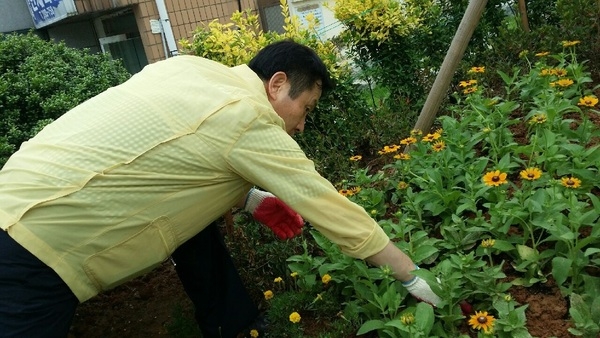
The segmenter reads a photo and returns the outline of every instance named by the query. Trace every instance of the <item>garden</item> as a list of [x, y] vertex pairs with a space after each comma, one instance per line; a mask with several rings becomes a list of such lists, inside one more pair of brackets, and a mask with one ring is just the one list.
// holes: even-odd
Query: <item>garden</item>
[[[417, 0], [337, 0], [332, 9], [346, 29], [333, 40], [322, 40], [317, 33], [318, 23], [308, 16], [309, 27], [302, 27], [282, 0], [285, 33], [261, 32], [258, 17], [250, 11], [233, 14], [232, 23], [211, 22], [196, 29], [193, 39], [180, 41], [182, 52], [206, 57], [233, 66], [247, 62], [258, 49], [272, 41], [290, 38], [313, 47], [326, 62], [338, 85], [335, 91], [322, 98], [316, 111], [308, 117], [306, 131], [296, 139], [324, 177], [329, 178], [343, 196], [362, 206], [380, 225], [392, 240], [421, 267], [415, 274], [425, 279], [442, 301], [436, 308], [412, 298], [386, 267], [377, 268], [343, 255], [337, 246], [307, 225], [300, 237], [279, 242], [271, 232], [237, 209], [224, 217], [221, 227], [228, 247], [250, 292], [271, 323], [265, 337], [599, 337], [600, 331], [600, 175], [600, 0], [507, 1], [489, 0], [455, 72], [432, 126], [423, 131], [414, 127], [469, 1]], [[169, 261], [158, 269], [80, 305], [73, 327], [73, 337], [142, 336], [198, 337], [191, 308]], [[2, 117], [0, 148], [6, 154], [55, 115], [22, 116], [15, 107], [8, 125]], [[4, 73], [0, 78], [0, 102], [5, 108], [19, 96], [10, 94]], [[110, 62], [106, 74], [120, 74]], [[18, 119], [27, 119], [29, 129], [24, 130]], [[527, 2], [527, 12], [520, 11], [519, 3]]]

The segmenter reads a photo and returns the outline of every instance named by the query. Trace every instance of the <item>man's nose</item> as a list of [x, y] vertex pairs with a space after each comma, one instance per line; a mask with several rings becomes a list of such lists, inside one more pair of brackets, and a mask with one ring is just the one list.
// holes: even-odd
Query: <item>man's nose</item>
[[302, 132], [304, 131], [305, 123], [305, 119], [304, 119], [300, 121], [296, 127], [296, 131], [301, 133]]

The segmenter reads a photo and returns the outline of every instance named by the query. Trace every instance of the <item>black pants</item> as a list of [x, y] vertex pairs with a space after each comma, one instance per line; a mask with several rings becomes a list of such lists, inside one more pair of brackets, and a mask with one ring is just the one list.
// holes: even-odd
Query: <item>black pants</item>
[[172, 256], [176, 264], [175, 268], [186, 292], [195, 306], [195, 315], [204, 337], [232, 338], [249, 326], [258, 315], [258, 308], [251, 299], [244, 286], [233, 263], [216, 223], [212, 223], [200, 233], [186, 242], [175, 251]]
[[0, 337], [8, 337], [63, 338], [67, 337], [76, 308], [79, 302], [73, 293], [56, 273], [12, 239], [5, 231], [0, 230]]
[[[4, 231], [0, 230], [0, 338], [10, 337], [61, 338], [67, 337], [73, 317], [79, 302], [75, 295], [55, 272], [17, 243]], [[205, 338], [219, 337], [226, 338], [234, 337], [252, 323], [258, 314], [258, 310], [247, 293], [225, 246], [222, 237], [216, 224], [211, 225], [177, 249], [173, 255], [177, 272], [186, 292], [195, 306], [197, 321]]]

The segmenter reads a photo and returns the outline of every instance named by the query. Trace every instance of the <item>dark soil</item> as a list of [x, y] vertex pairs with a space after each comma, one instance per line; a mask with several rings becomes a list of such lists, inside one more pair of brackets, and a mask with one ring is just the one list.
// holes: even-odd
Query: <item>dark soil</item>
[[[188, 324], [193, 323], [193, 309], [170, 262], [165, 262], [157, 269], [146, 275], [133, 280], [110, 291], [104, 293], [80, 305], [75, 317], [70, 338], [88, 338], [129, 337], [134, 338], [173, 337], [168, 328], [178, 325], [182, 319]], [[517, 302], [530, 305], [526, 311], [528, 329], [532, 336], [542, 338], [559, 337], [563, 338], [574, 337], [567, 330], [570, 326], [567, 302], [551, 279], [546, 283], [527, 288], [521, 287], [512, 287], [509, 291]], [[311, 322], [309, 318], [303, 318], [302, 325], [306, 327], [304, 333], [315, 332], [314, 337], [319, 337], [319, 326], [327, 323]], [[270, 335], [276, 337], [276, 332]]]

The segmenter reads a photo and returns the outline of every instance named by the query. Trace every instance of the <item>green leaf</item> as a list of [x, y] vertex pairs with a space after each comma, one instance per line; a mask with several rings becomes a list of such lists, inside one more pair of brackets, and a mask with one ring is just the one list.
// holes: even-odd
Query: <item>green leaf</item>
[[439, 250], [434, 246], [428, 245], [421, 245], [416, 248], [416, 249], [413, 254], [414, 257], [412, 257], [414, 261], [421, 262], [425, 260], [431, 256], [436, 254]]
[[600, 252], [600, 248], [587, 248], [584, 253], [584, 257], [585, 255], [586, 257]]
[[494, 244], [493, 249], [498, 250], [504, 252], [509, 252], [515, 250], [515, 246], [514, 246], [510, 243], [508, 241], [502, 240], [495, 240]]
[[423, 334], [424, 336], [428, 336], [429, 332], [430, 332], [434, 322], [434, 314], [433, 307], [430, 305], [422, 302], [417, 304], [415, 315], [415, 324]]
[[571, 259], [569, 259], [562, 257], [556, 257], [552, 259], [552, 274], [556, 281], [558, 285], [562, 285], [568, 278], [572, 263], [573, 263]]
[[382, 329], [385, 327], [385, 323], [381, 320], [370, 320], [366, 322], [359, 328], [357, 334], [360, 335], [376, 330]]
[[536, 261], [538, 256], [538, 254], [536, 250], [527, 246], [523, 245], [517, 245], [517, 251], [519, 255], [523, 260], [532, 261]]

